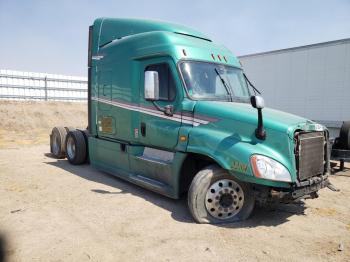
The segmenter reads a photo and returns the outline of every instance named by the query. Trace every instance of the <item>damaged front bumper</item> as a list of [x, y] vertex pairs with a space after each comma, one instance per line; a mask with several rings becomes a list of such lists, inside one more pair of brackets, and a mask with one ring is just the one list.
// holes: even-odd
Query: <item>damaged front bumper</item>
[[256, 188], [256, 198], [258, 202], [267, 203], [275, 202], [290, 203], [300, 199], [309, 198], [318, 198], [317, 190], [318, 191], [323, 188], [327, 187], [334, 191], [338, 191], [334, 187], [329, 181], [328, 174], [321, 175], [323, 176], [312, 177], [307, 180], [301, 182], [297, 182], [293, 184], [290, 188], [286, 189], [287, 188]]
[[330, 185], [331, 185], [328, 178], [328, 175], [322, 175], [324, 176], [317, 177], [313, 177], [305, 181], [295, 183], [292, 187], [291, 191], [289, 192], [288, 193], [286, 197], [291, 199], [292, 200], [296, 200], [302, 198], [306, 196], [317, 197], [317, 191], [321, 189]]

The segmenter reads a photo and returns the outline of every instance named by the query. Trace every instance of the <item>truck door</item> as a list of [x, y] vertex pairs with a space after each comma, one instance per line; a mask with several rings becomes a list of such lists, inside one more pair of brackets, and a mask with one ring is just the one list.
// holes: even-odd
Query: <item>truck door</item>
[[[140, 104], [139, 104], [141, 111], [139, 118], [139, 141], [144, 145], [150, 147], [155, 147], [171, 151], [177, 144], [179, 130], [181, 126], [181, 108], [182, 94], [180, 91], [180, 81], [178, 77], [176, 67], [173, 61], [169, 58], [159, 58], [155, 59], [152, 59], [142, 62], [140, 73], [141, 73], [140, 94]], [[144, 88], [145, 76], [145, 71], [154, 71], [158, 73], [159, 85], [159, 98], [154, 101], [146, 100]], [[166, 108], [170, 108], [173, 113], [173, 115], [162, 112]]]

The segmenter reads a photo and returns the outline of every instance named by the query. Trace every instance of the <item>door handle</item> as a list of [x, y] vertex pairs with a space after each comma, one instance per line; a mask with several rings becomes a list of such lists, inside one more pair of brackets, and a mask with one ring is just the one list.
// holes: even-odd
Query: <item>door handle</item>
[[143, 137], [146, 136], [146, 124], [143, 122], [141, 122], [141, 134]]

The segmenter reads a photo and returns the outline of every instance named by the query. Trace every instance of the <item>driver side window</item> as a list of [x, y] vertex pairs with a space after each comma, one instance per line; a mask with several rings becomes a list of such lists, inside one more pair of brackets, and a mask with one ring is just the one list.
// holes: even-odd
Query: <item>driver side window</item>
[[160, 64], [156, 64], [147, 66], [145, 70], [146, 71], [154, 71], [158, 72], [159, 82], [159, 98], [158, 100], [168, 101], [172, 101], [175, 99], [176, 93], [175, 82], [171, 72], [171, 70], [168, 64], [166, 63], [162, 63]]

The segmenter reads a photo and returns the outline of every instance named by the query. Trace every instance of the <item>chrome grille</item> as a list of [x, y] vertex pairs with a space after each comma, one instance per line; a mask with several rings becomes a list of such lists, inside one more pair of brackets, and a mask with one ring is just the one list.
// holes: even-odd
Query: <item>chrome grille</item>
[[304, 180], [311, 177], [323, 174], [324, 170], [324, 158], [325, 142], [324, 144], [325, 138], [323, 132], [313, 132], [309, 133], [299, 133], [297, 136], [296, 161], [297, 163], [298, 177], [300, 181]]

